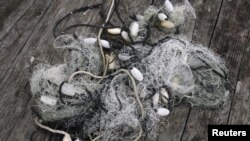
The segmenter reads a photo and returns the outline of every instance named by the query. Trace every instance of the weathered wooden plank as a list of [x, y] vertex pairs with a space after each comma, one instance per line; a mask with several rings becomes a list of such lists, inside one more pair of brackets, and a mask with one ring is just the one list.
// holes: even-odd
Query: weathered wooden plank
[[12, 64], [18, 54], [23, 48], [23, 47], [34, 30], [37, 24], [38, 24], [44, 13], [47, 9], [51, 1], [52, 0], [47, 0], [43, 2], [39, 1], [34, 2], [34, 5], [29, 9], [28, 9], [22, 17], [15, 25], [8, 34], [1, 39], [0, 62], [1, 63], [0, 70], [1, 74], [0, 75], [0, 82], [4, 81], [3, 77], [5, 76], [6, 72]]
[[222, 0], [190, 0], [190, 2], [193, 6], [197, 15], [197, 18], [194, 31], [193, 34], [192, 42], [193, 42], [204, 45], [204, 46], [208, 46], [212, 37], [212, 36], [215, 26], [218, 16], [219, 11], [222, 3]]
[[23, 15], [30, 7], [33, 4], [34, 0], [4, 0], [0, 1], [0, 35], [0, 39], [1, 41], [2, 37], [8, 33], [13, 26]]
[[[247, 39], [249, 23], [249, 14], [248, 16], [250, 5], [246, 0], [242, 0], [240, 1], [223, 1], [222, 9], [216, 27], [213, 38], [211, 42], [211, 48], [221, 55], [224, 58], [229, 69], [230, 79], [233, 85], [236, 85], [237, 76], [243, 52], [244, 52], [245, 46]], [[231, 98], [228, 105], [222, 109], [218, 110], [212, 110], [192, 109], [186, 126], [185, 132], [183, 136], [183, 140], [196, 140], [203, 141], [207, 140], [207, 124], [226, 124], [229, 115]]]
[[[17, 120], [19, 120], [19, 117], [23, 115], [23, 113], [22, 109], [23, 109], [27, 106], [27, 102], [30, 98], [31, 97], [26, 94], [25, 90], [28, 86], [28, 83], [23, 83], [20, 81], [15, 82], [17, 83], [16, 86], [10, 85], [9, 85], [8, 89], [2, 89], [1, 92], [2, 98], [0, 101], [1, 106], [0, 117], [0, 124], [1, 122], [0, 128], [1, 126], [0, 133], [0, 140], [7, 140], [7, 138], [11, 132]], [[13, 95], [5, 95], [3, 94], [8, 94], [10, 93]], [[16, 87], [19, 87], [19, 89], [16, 89]]]
[[[7, 87], [12, 82], [16, 83], [11, 85], [13, 86], [7, 88], [17, 90], [26, 85], [21, 83], [27, 83], [27, 78], [28, 74], [27, 72], [27, 68], [22, 68], [22, 66], [28, 66], [28, 61], [30, 56], [33, 55], [37, 57], [44, 58], [50, 62], [56, 63], [61, 61], [58, 56], [59, 55], [54, 56], [51, 54], [55, 54], [55, 51], [48, 46], [48, 44], [52, 44], [51, 28], [49, 26], [53, 25], [54, 19], [53, 20], [54, 17], [52, 17], [45, 20], [42, 20], [42, 22], [36, 30], [34, 34], [33, 35], [37, 37], [32, 36], [31, 40], [29, 40], [27, 44], [21, 52], [14, 63], [13, 67], [10, 70], [7, 74], [10, 74], [6, 77], [6, 80], [10, 78], [12, 78], [10, 80], [6, 81], [3, 88]], [[31, 131], [31, 127], [29, 130], [25, 130], [26, 128], [32, 126], [33, 122], [30, 122], [29, 113], [25, 111], [24, 115], [19, 116], [19, 118], [23, 116], [15, 127], [13, 132], [8, 140], [13, 140], [17, 139], [13, 136], [18, 135], [24, 140]], [[24, 102], [25, 100], [26, 99], [28, 100], [30, 98], [25, 98], [28, 94], [24, 94], [29, 91], [29, 89], [27, 85], [22, 91], [20, 95], [24, 96], [21, 100], [18, 96], [14, 99], [18, 99]], [[186, 121], [186, 116], [183, 120], [179, 120], [175, 119], [173, 123], [173, 127], [175, 127], [175, 125], [179, 125], [178, 121]], [[176, 134], [181, 131], [179, 130], [174, 130], [178, 128], [169, 128], [176, 132], [172, 132], [171, 135]], [[13, 96], [14, 91], [11, 91], [6, 90], [0, 92], [6, 92], [9, 96], [9, 94]], [[180, 113], [182, 113], [182, 111], [177, 111], [178, 109], [177, 108], [173, 114], [174, 115]], [[165, 136], [164, 140], [168, 140], [170, 136]], [[23, 111], [28, 109], [23, 108], [19, 110]], [[21, 80], [19, 84], [14, 81]], [[187, 109], [185, 114], [184, 112], [184, 115], [188, 114], [188, 110]], [[182, 117], [183, 115], [178, 115], [175, 117]], [[9, 109], [15, 109], [16, 107], [14, 106]], [[176, 137], [172, 139], [176, 139], [180, 136], [174, 136]], [[58, 15], [56, 16], [55, 11], [54, 15], [56, 17], [60, 17]], [[94, 17], [92, 20], [88, 18], [86, 18], [93, 22]], [[46, 36], [45, 38], [39, 36], [43, 35]], [[204, 38], [200, 40], [206, 40], [208, 39]], [[14, 73], [14, 76], [9, 75]], [[180, 107], [181, 110], [185, 107]], [[62, 12], [60, 16], [64, 15]], [[5, 99], [9, 98], [11, 97], [5, 97]], [[21, 79], [18, 77], [22, 76], [22, 78]], [[75, 7], [71, 5], [73, 9]], [[62, 11], [64, 12], [68, 11], [66, 10]], [[67, 7], [66, 4], [63, 6]], [[63, 5], [62, 3], [59, 7]], [[91, 16], [97, 16], [95, 15], [97, 14], [93, 15]], [[49, 15], [54, 12], [51, 12]], [[184, 129], [184, 126], [181, 128]], [[59, 10], [59, 8], [55, 10]], [[41, 46], [41, 50], [39, 49]], [[238, 119], [240, 118], [238, 115]], [[170, 122], [172, 121], [170, 118]], [[195, 132], [197, 131], [199, 130], [195, 130]], [[192, 126], [189, 127], [193, 128]], [[199, 35], [198, 32], [197, 35]], [[217, 35], [216, 32], [215, 35]], [[203, 117], [206, 118], [206, 116]], [[201, 39], [196, 39], [199, 40]], [[186, 124], [181, 124], [184, 125]]]
[[[33, 4], [31, 8], [27, 10], [20, 20], [15, 25], [8, 35], [4, 37], [2, 42], [4, 46], [1, 46], [0, 60], [1, 64], [0, 71], [1, 69], [1, 83], [5, 73], [11, 65], [16, 58], [17, 54], [21, 51], [23, 46], [30, 36], [32, 32], [48, 7], [50, 3], [50, 0], [45, 1], [37, 1]], [[19, 117], [23, 115], [22, 109], [27, 106], [27, 101], [31, 98], [26, 93], [25, 89], [28, 89], [28, 85], [27, 81], [23, 83], [22, 79], [17, 79], [17, 77], [23, 78], [24, 73], [17, 76], [16, 75], [13, 79], [9, 79], [8, 82], [4, 86], [2, 82], [0, 86], [1, 87], [0, 92], [1, 97], [0, 103], [1, 107], [0, 112], [0, 140], [6, 140], [11, 131]]]
[[[1, 85], [3, 89], [1, 92], [4, 92], [5, 100], [10, 98], [14, 95], [14, 91], [9, 91], [9, 89], [18, 90], [24, 86], [18, 85], [17, 81], [20, 81], [21, 84], [28, 83], [30, 65], [29, 60], [30, 57], [33, 56], [40, 59], [45, 60], [51, 63], [58, 63], [62, 62], [62, 57], [53, 49], [52, 44], [53, 44], [52, 29], [56, 21], [67, 13], [77, 8], [98, 3], [98, 1], [87, 1], [77, 0], [73, 1], [64, 0], [60, 1], [54, 1], [52, 5], [48, 10], [44, 17], [40, 22], [38, 26], [33, 33], [31, 37], [27, 42], [23, 48], [19, 53], [4, 77], [4, 81]], [[24, 141], [27, 136], [34, 128], [25, 129], [28, 127], [33, 127], [29, 117], [30, 116], [28, 112], [25, 112], [24, 115], [20, 115], [20, 112], [23, 112], [27, 110], [27, 105], [20, 107], [18, 112], [16, 111], [18, 106], [22, 103], [28, 103], [30, 96], [30, 92], [29, 87], [24, 88], [25, 94], [24, 92], [14, 99], [19, 102], [12, 107], [6, 106], [5, 105], [6, 109], [13, 109], [14, 117], [17, 121], [16, 117], [23, 117], [18, 121], [12, 124], [16, 125], [12, 133], [9, 137], [9, 140], [16, 139], [15, 136], [20, 136]], [[69, 20], [67, 24], [75, 23], [80, 21], [84, 21], [84, 23], [95, 23], [96, 21], [100, 23], [100, 19], [98, 16], [98, 11], [90, 11], [85, 15], [80, 15], [80, 18], [74, 18]], [[89, 31], [89, 33], [97, 33], [90, 29], [82, 28], [81, 32]], [[145, 5], [141, 5], [134, 9], [142, 10]], [[4, 119], [1, 121], [8, 121], [8, 119]], [[22, 99], [20, 97], [22, 94]]]
[[[50, 61], [53, 57], [55, 52], [51, 46], [53, 40], [52, 33], [52, 29], [54, 24], [56, 20], [67, 12], [70, 12], [75, 6], [80, 7], [79, 4], [81, 5], [84, 3], [79, 0], [74, 2], [70, 1], [67, 2], [63, 1], [54, 1], [32, 35], [30, 40], [25, 45], [23, 50], [18, 54], [17, 58], [12, 65], [12, 68], [7, 71], [11, 74], [6, 76], [6, 83], [3, 84], [3, 91], [5, 90], [8, 97], [12, 96], [15, 94], [13, 91], [9, 91], [9, 89], [18, 90], [24, 86], [20, 86], [13, 80], [17, 80], [27, 84], [29, 86], [28, 78], [30, 73], [29, 70], [30, 65], [29, 58], [33, 55], [37, 57], [43, 56], [48, 57], [47, 61]], [[4, 106], [8, 109], [13, 110], [13, 116], [16, 120], [13, 124], [14, 127], [10, 134], [8, 139], [9, 141], [22, 140], [28, 140], [29, 136], [34, 129], [34, 123], [31, 119], [31, 115], [28, 111], [28, 103], [31, 96], [29, 87], [27, 87], [22, 90], [26, 92], [12, 98], [16, 101], [19, 101], [12, 107]], [[38, 134], [36, 139], [42, 141], [47, 136], [42, 136]], [[26, 103], [25, 106], [20, 105], [20, 100], [22, 103]], [[47, 44], [47, 40], [51, 40], [51, 44]], [[3, 121], [8, 121], [7, 117], [4, 117]], [[44, 42], [41, 45], [40, 42], [37, 42], [38, 40]], [[24, 112], [20, 116], [19, 112]], [[9, 136], [0, 136], [6, 138]], [[18, 109], [19, 107], [19, 111], [15, 111]], [[40, 40], [38, 39], [43, 38]], [[40, 5], [41, 7], [41, 2]]]
[[[215, 26], [216, 20], [219, 12], [221, 1], [222, 0], [213, 0], [215, 1], [207, 0], [190, 0], [191, 5], [193, 6], [196, 12], [197, 17], [195, 27], [193, 33], [193, 37], [192, 41], [197, 42], [206, 46], [207, 45], [209, 44], [209, 41], [212, 35], [212, 33], [209, 29], [213, 29]], [[158, 140], [161, 141], [166, 141], [164, 140], [172, 141], [176, 141], [181, 140], [187, 120], [189, 115], [190, 109], [191, 108], [187, 105], [182, 104], [174, 109], [174, 112], [170, 114], [169, 121], [169, 125], [165, 131], [159, 136]]]
[[[13, 129], [13, 130], [10, 135], [6, 141], [25, 141], [29, 139], [33, 131], [36, 131], [34, 123], [33, 125], [33, 120], [30, 115], [30, 111], [28, 110], [27, 109], [23, 115], [19, 117], [19, 122], [17, 122], [17, 123]], [[34, 137], [33, 135], [32, 139], [37, 140], [41, 140], [45, 141], [45, 140], [47, 137], [39, 132], [39, 133], [34, 134]], [[30, 104], [31, 103], [27, 104], [30, 105]], [[23, 128], [20, 128], [21, 127]]]
[[240, 65], [240, 69], [239, 76], [238, 76], [236, 89], [233, 101], [229, 119], [228, 124], [245, 124], [249, 125], [250, 123], [250, 73], [249, 75], [250, 65], [249, 61], [250, 59], [250, 31], [248, 37], [248, 42], [244, 51], [244, 55], [242, 61]]
[[185, 126], [189, 113], [190, 109], [187, 105], [183, 104], [182, 104], [177, 107], [175, 107], [168, 120], [169, 122], [168, 126], [167, 126], [165, 131], [159, 135], [158, 140], [159, 141], [177, 141], [181, 140], [182, 134], [184, 130]]

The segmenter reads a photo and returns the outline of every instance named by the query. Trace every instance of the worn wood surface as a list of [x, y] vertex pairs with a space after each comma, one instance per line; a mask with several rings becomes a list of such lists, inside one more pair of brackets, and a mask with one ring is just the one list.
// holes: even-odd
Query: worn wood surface
[[[229, 1], [225, 0], [222, 4], [221, 10], [214, 32], [211, 42], [210, 47], [212, 49], [218, 53], [224, 58], [229, 69], [229, 74], [232, 86], [235, 87], [238, 77], [239, 68], [241, 63], [245, 48], [247, 40], [249, 29], [249, 6], [250, 8], [249, 2], [245, 1]], [[191, 110], [189, 118], [186, 124], [186, 128], [183, 137], [184, 141], [188, 140], [192, 140], [207, 141], [207, 124], [226, 124], [229, 117], [229, 113], [231, 108], [231, 102], [234, 92], [231, 93], [231, 97], [227, 106], [222, 109], [218, 110], [204, 110], [195, 108]], [[249, 103], [244, 106], [249, 106]]]
[[0, 39], [13, 27], [19, 19], [22, 19], [23, 14], [31, 7], [34, 1], [35, 0], [3, 0], [1, 1], [0, 2], [0, 31], [1, 29], [0, 35]]
[[[28, 82], [32, 68], [36, 64], [30, 64], [29, 60], [31, 56], [47, 61], [53, 64], [62, 62], [61, 56], [51, 47], [53, 42], [52, 29], [57, 19], [76, 8], [100, 2], [101, 0], [96, 1], [82, 0], [45, 0], [41, 1], [27, 0], [11, 0], [9, 1], [0, 1], [0, 67], [0, 93], [1, 97], [0, 102], [0, 140], [17, 141], [22, 141], [27, 140], [30, 134], [35, 128], [28, 108], [31, 103], [30, 99], [31, 97], [30, 90]], [[250, 2], [247, 0], [190, 0], [190, 2], [196, 10], [197, 18], [194, 24], [194, 29], [187, 33], [189, 39], [193, 42], [202, 44], [209, 47], [221, 55], [226, 61], [230, 75], [230, 81], [232, 85], [236, 90], [232, 92], [228, 106], [220, 110], [211, 110], [195, 108], [191, 108], [187, 105], [182, 104], [175, 108], [169, 119], [169, 124], [167, 130], [162, 133], [157, 140], [162, 141], [172, 141], [189, 140], [194, 141], [207, 140], [207, 124], [250, 124], [250, 77], [249, 73], [250, 67], [250, 54], [250, 38], [249, 34], [250, 30]], [[151, 1], [141, 0], [123, 0], [120, 8], [122, 15], [126, 19], [134, 13], [140, 13], [149, 5]], [[85, 21], [85, 23], [101, 23], [101, 18], [99, 17], [98, 10], [88, 11], [86, 15], [80, 14], [63, 25]], [[92, 28], [80, 28], [81, 33], [98, 32]], [[36, 138], [37, 141], [42, 141], [47, 139], [47, 135], [40, 133]], [[157, 5], [161, 4], [161, 1], [156, 1]]]
[[[195, 25], [192, 36], [192, 42], [201, 44], [205, 46], [208, 46], [210, 41], [212, 37], [212, 35], [220, 10], [222, 0], [210, 1], [212, 0], [190, 0], [190, 2], [195, 9], [197, 17], [196, 22], [195, 20]], [[184, 135], [185, 135], [190, 131], [194, 134], [199, 134], [195, 132], [192, 132], [192, 130], [186, 130], [185, 128], [190, 116], [197, 116], [195, 115], [190, 115], [190, 114], [193, 110], [186, 105], [182, 104], [174, 109], [174, 111], [171, 115], [169, 119], [169, 126], [164, 133], [161, 134], [157, 140], [162, 141], [166, 140], [171, 141], [182, 140], [182, 139], [186, 140]], [[202, 126], [198, 126], [205, 129], [207, 128], [203, 126]], [[204, 108], [202, 111], [206, 111]], [[195, 124], [198, 125], [200, 124]]]
[[249, 107], [250, 99], [250, 72], [249, 74], [250, 68], [250, 62], [249, 64], [250, 56], [250, 35], [248, 32], [248, 36], [247, 43], [244, 49], [244, 54], [241, 62], [240, 67], [238, 74], [236, 89], [232, 104], [231, 111], [230, 109], [230, 114], [228, 122], [228, 124], [250, 124], [250, 114], [249, 116], [250, 110], [250, 105]]
[[19, 68], [25, 69], [25, 66], [15, 67], [14, 63], [21, 65], [21, 61], [18, 57], [24, 48], [24, 46], [39, 22], [39, 21], [43, 16], [50, 3], [48, 0], [43, 1], [37, 1], [29, 8], [26, 11], [22, 16], [15, 24], [8, 33], [8, 35], [4, 36], [1, 40], [0, 54], [1, 54], [0, 60], [1, 64], [0, 71], [1, 69], [0, 82], [0, 91], [1, 97], [0, 104], [1, 108], [0, 113], [0, 140], [5, 141], [11, 133], [13, 129], [19, 120], [21, 116], [23, 116], [25, 110], [27, 110], [27, 105], [30, 98], [30, 95], [27, 94], [29, 88], [28, 81], [23, 81], [24, 78], [27, 77], [27, 70], [23, 72]]

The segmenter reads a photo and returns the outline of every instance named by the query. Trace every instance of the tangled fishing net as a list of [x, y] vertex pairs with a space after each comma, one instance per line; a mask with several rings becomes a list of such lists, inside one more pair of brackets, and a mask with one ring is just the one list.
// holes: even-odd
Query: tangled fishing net
[[[105, 41], [98, 41], [96, 36], [86, 36], [71, 34], [66, 34], [58, 36], [54, 42], [54, 46], [59, 52], [63, 52], [64, 58], [64, 64], [53, 65], [45, 64], [40, 64], [35, 67], [30, 81], [31, 91], [36, 104], [32, 107], [39, 119], [41, 119], [46, 126], [42, 125], [40, 121], [36, 121], [37, 125], [52, 132], [60, 134], [64, 134], [63, 141], [69, 141], [73, 139], [86, 140], [101, 140], [105, 141], [116, 140], [138, 140], [142, 138], [149, 138], [153, 139], [157, 137], [160, 131], [161, 122], [164, 122], [176, 105], [181, 102], [188, 103], [192, 106], [210, 108], [218, 108], [224, 105], [227, 101], [229, 95], [227, 69], [223, 60], [212, 51], [207, 48], [200, 45], [192, 44], [185, 39], [175, 35], [176, 30], [183, 32], [189, 28], [189, 24], [195, 17], [194, 11], [187, 0], [179, 2], [173, 2], [175, 9], [168, 8], [167, 2], [165, 2], [165, 7], [159, 8], [151, 6], [147, 9], [143, 15], [137, 17], [137, 21], [140, 28], [137, 36], [133, 36], [133, 32], [138, 29], [132, 27], [127, 31], [131, 36], [124, 36], [119, 48], [110, 45], [115, 40]], [[152, 28], [156, 30], [164, 33], [165, 37], [160, 39], [154, 35]], [[107, 48], [104, 52], [98, 47], [100, 45]], [[152, 34], [147, 33], [150, 29]], [[101, 39], [107, 39], [105, 36]]]

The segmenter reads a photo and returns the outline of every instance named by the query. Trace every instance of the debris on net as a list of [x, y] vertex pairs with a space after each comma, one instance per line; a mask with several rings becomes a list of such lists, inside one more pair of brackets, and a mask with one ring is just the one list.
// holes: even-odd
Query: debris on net
[[[64, 134], [63, 140], [101, 140], [105, 141], [116, 140], [138, 140], [142, 138], [156, 138], [160, 132], [161, 122], [164, 122], [171, 113], [175, 105], [182, 102], [188, 103], [192, 106], [210, 108], [219, 108], [226, 103], [229, 95], [228, 84], [228, 72], [224, 61], [212, 51], [207, 48], [200, 45], [193, 44], [173, 33], [171, 29], [188, 29], [187, 21], [195, 18], [194, 10], [187, 0], [173, 2], [174, 6], [166, 0], [165, 7], [158, 8], [154, 6], [150, 6], [145, 12], [143, 16], [132, 24], [130, 29], [135, 31], [128, 31], [117, 29], [107, 30], [112, 34], [120, 33], [123, 40], [119, 45], [123, 48], [117, 48], [103, 37], [100, 42], [94, 37], [84, 36], [72, 34], [64, 34], [57, 37], [54, 42], [54, 47], [64, 54], [64, 64], [53, 65], [43, 64], [36, 66], [30, 79], [31, 91], [36, 104], [33, 108], [36, 114], [43, 122], [46, 126], [37, 121], [36, 124], [40, 127], [55, 133]], [[162, 39], [150, 36], [149, 30], [154, 27], [160, 31], [169, 29], [168, 36]], [[114, 42], [115, 38], [109, 41]], [[105, 27], [97, 27], [102, 29]], [[94, 7], [89, 6], [90, 9]]]
[[227, 84], [227, 70], [224, 61], [210, 50], [204, 47], [197, 45], [192, 44], [182, 39], [176, 39], [172, 38], [165, 41], [154, 47], [151, 53], [147, 57], [143, 58], [140, 62], [132, 63], [132, 65], [137, 67], [142, 72], [144, 77], [144, 81], [139, 83], [145, 83], [145, 87], [153, 85], [155, 89], [160, 86], [166, 86], [172, 89], [173, 93], [173, 96], [180, 100], [183, 100], [189, 103], [193, 106], [196, 106], [210, 108], [215, 108], [219, 106], [224, 104], [227, 100], [229, 92], [225, 87]]

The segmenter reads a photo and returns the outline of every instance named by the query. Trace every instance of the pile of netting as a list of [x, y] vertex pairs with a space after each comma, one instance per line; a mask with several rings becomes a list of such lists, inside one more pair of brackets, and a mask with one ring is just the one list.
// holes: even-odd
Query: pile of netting
[[[194, 12], [187, 0], [178, 3], [171, 7], [170, 1], [166, 0], [164, 8], [158, 8], [151, 6], [147, 9], [143, 15], [137, 15], [137, 20], [132, 21], [129, 30], [120, 31], [116, 28], [106, 31], [110, 34], [116, 34], [116, 31], [123, 38], [119, 48], [114, 45], [112, 40], [108, 41], [103, 36], [100, 41], [95, 35], [91, 37], [72, 34], [66, 34], [58, 36], [54, 42], [54, 47], [64, 55], [64, 64], [53, 65], [45, 64], [40, 64], [35, 67], [30, 81], [31, 91], [36, 104], [32, 108], [37, 117], [35, 121], [38, 126], [51, 132], [64, 135], [62, 141], [81, 140], [101, 140], [105, 141], [116, 140], [137, 140], [149, 138], [154, 139], [159, 135], [161, 124], [166, 121], [174, 106], [182, 102], [188, 103], [192, 106], [211, 108], [218, 108], [224, 105], [227, 101], [229, 95], [227, 69], [223, 60], [212, 51], [205, 47], [193, 44], [180, 37], [173, 35], [176, 30], [180, 30], [188, 28], [187, 22], [195, 18]], [[169, 35], [169, 36], [159, 39], [148, 33], [153, 27]], [[138, 26], [138, 29], [132, 26], [135, 21]]]

